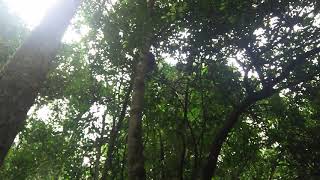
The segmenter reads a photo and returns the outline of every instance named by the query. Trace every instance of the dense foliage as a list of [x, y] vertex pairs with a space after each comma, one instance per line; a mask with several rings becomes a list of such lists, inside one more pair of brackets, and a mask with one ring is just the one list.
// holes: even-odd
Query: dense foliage
[[[318, 1], [307, 0], [303, 1], [274, 0], [268, 1], [196, 0], [156, 0], [152, 10], [144, 0], [121, 0], [112, 4], [105, 1], [87, 0], [83, 5], [73, 26], [75, 30], [90, 29], [80, 40], [63, 45], [52, 66], [52, 70], [29, 115], [25, 128], [18, 136], [0, 172], [0, 179], [127, 179], [128, 125], [132, 87], [136, 67], [139, 62], [139, 52], [149, 43], [156, 60], [157, 66], [155, 70], [147, 73], [142, 126], [146, 179], [191, 179], [206, 178], [206, 172], [215, 168], [214, 179], [320, 179], [320, 90], [320, 66], [319, 62], [320, 46], [320, 5]], [[5, 28], [0, 33], [0, 67], [18, 46], [27, 31], [14, 16], [9, 14], [0, 0], [0, 26]]]

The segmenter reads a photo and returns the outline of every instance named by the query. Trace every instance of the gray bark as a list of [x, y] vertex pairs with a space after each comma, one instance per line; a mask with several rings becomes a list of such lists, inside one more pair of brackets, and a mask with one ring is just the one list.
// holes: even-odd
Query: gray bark
[[131, 107], [128, 134], [128, 175], [130, 180], [142, 180], [146, 178], [144, 166], [143, 144], [142, 141], [142, 113], [144, 105], [145, 78], [147, 65], [148, 61], [147, 56], [147, 52], [142, 53], [142, 60], [138, 63], [136, 71], [136, 75], [133, 82], [133, 87]]
[[[135, 76], [133, 80], [133, 86], [130, 116], [128, 131], [128, 180], [142, 180], [146, 179], [146, 173], [144, 167], [143, 143], [142, 136], [142, 114], [144, 106], [145, 83], [146, 75], [148, 71], [148, 64], [150, 64], [150, 52], [151, 42], [154, 36], [150, 27], [145, 29], [145, 37], [143, 42], [144, 44], [141, 49], [140, 54], [140, 58], [141, 58], [136, 67]], [[151, 0], [147, 2], [148, 11], [148, 15], [146, 18], [146, 22], [150, 22], [150, 17], [152, 17], [155, 0]]]

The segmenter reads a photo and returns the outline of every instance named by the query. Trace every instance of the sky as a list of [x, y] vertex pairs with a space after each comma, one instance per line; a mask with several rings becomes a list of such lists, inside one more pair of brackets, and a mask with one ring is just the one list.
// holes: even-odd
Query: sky
[[[10, 12], [17, 15], [20, 19], [21, 18], [28, 28], [32, 30], [34, 28], [39, 24], [49, 8], [55, 5], [55, 3], [59, 0], [4, 0], [8, 7]], [[69, 26], [69, 28], [65, 34], [62, 41], [66, 43], [70, 43], [72, 42], [79, 41], [83, 35], [89, 32], [89, 27], [85, 26], [81, 27], [80, 31], [76, 31], [72, 29]], [[166, 59], [169, 64], [175, 65], [177, 62], [176, 58], [175, 58], [168, 54], [162, 54], [162, 56]], [[115, 2], [117, 0], [112, 0], [111, 2]]]
[[[55, 3], [59, 0], [4, 0], [8, 7], [10, 12], [18, 16], [26, 24], [27, 28], [31, 30], [37, 26], [41, 21], [49, 8], [55, 5]], [[78, 41], [81, 39], [82, 35], [86, 34], [89, 30], [88, 27], [82, 27], [80, 31], [76, 31], [69, 27], [62, 41], [66, 43], [70, 43], [73, 42]]]
[[38, 25], [48, 9], [48, 8], [53, 6], [57, 1], [58, 0], [4, 0], [8, 6], [11, 12], [19, 16], [30, 29], [34, 28], [37, 24]]

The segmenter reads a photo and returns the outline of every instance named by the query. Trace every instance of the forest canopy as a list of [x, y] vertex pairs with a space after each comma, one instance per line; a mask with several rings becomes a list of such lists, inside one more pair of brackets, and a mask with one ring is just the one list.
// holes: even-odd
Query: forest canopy
[[[121, 0], [116, 1], [98, 0], [63, 0], [51, 9], [40, 24], [30, 31], [21, 20], [9, 11], [3, 0], [0, 1], [0, 179], [129, 179], [133, 180], [160, 179], [320, 179], [320, 2], [315, 0]], [[78, 40], [69, 42], [60, 41], [68, 26], [75, 32], [85, 31]]]

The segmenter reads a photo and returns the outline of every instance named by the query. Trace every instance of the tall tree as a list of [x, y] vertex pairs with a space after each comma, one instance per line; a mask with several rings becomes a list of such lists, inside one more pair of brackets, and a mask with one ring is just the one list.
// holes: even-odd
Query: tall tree
[[0, 150], [0, 165], [2, 165], [5, 157], [13, 142], [16, 136], [23, 127], [28, 111], [33, 104], [50, 68], [50, 63], [56, 54], [62, 37], [71, 19], [74, 15], [80, 3], [80, 0], [69, 0], [67, 1], [59, 1], [55, 7], [50, 10], [41, 24], [37, 27], [35, 29], [16, 52], [13, 57], [5, 66], [1, 71], [0, 78]]
[[154, 56], [149, 52], [151, 47], [153, 34], [152, 33], [152, 16], [155, 0], [151, 0], [149, 1], [142, 1], [138, 3], [138, 8], [144, 11], [142, 18], [138, 24], [137, 24], [141, 29], [144, 35], [142, 38], [142, 43], [139, 49], [139, 58], [135, 67], [135, 73], [133, 79], [132, 97], [130, 113], [130, 117], [128, 131], [128, 173], [129, 179], [134, 180], [142, 180], [146, 178], [146, 174], [144, 166], [143, 144], [142, 135], [142, 116], [144, 105], [145, 86], [146, 74], [148, 70], [152, 70], [149, 62], [154, 63]]
[[[260, 35], [257, 34], [257, 30], [247, 26], [241, 27], [242, 30], [236, 33], [232, 38], [235, 41], [231, 44], [244, 53], [242, 58], [236, 57], [237, 61], [244, 72], [243, 85], [246, 94], [243, 99], [236, 103], [223, 124], [217, 133], [212, 143], [206, 164], [203, 170], [203, 179], [210, 180], [214, 174], [217, 167], [218, 157], [224, 143], [243, 113], [251, 106], [261, 100], [266, 99], [279, 92], [287, 88], [299, 87], [299, 84], [309, 82], [315, 79], [319, 74], [318, 65], [318, 60], [320, 51], [318, 39], [314, 37], [319, 37], [319, 27], [312, 25], [316, 19], [308, 17], [311, 13], [317, 13], [318, 9], [313, 9], [308, 11], [300, 12], [297, 10], [303, 9], [305, 4], [301, 3], [296, 3], [278, 2], [279, 9], [269, 14], [265, 14], [261, 24], [257, 23], [258, 27], [264, 32]], [[257, 78], [249, 77], [249, 71], [256, 72]], [[261, 43], [261, 37], [265, 37], [266, 42]], [[290, 14], [288, 11], [296, 10], [298, 12]], [[281, 20], [272, 22], [272, 18]], [[301, 23], [310, 24], [302, 27]], [[301, 70], [304, 67], [308, 67], [307, 69]], [[260, 18], [256, 17], [258, 23]], [[300, 41], [296, 41], [293, 39], [300, 39]], [[300, 29], [295, 29], [300, 26]]]
[[[0, 173], [0, 179], [7, 179], [55, 177], [65, 179], [162, 179], [202, 179], [211, 179], [212, 174], [215, 179], [287, 179], [316, 178], [319, 165], [319, 144], [314, 137], [318, 137], [320, 96], [319, 89], [319, 44], [320, 36], [319, 13], [314, 0], [300, 1], [275, 0], [269, 1], [244, 0], [238, 1], [200, 0], [155, 1], [153, 13], [149, 16], [146, 0], [117, 1], [112, 7], [104, 0], [88, 0], [83, 5], [83, 9], [76, 27], [82, 32], [84, 26], [89, 26], [88, 31], [81, 40], [65, 45], [56, 60], [60, 62], [58, 67], [51, 73], [40, 93], [34, 107], [40, 107], [29, 118], [28, 125], [22, 132], [18, 142], [12, 148]], [[158, 67], [153, 73], [139, 79], [144, 81], [144, 93], [136, 90], [140, 101], [138, 121], [132, 121], [139, 125], [133, 132], [141, 133], [132, 143], [139, 146], [130, 147], [130, 155], [138, 160], [128, 165], [128, 127], [133, 108], [128, 108], [132, 101], [131, 88], [139, 68], [133, 68], [141, 65], [149, 51], [156, 55]], [[41, 109], [42, 105], [50, 109], [49, 120], [35, 116]], [[145, 171], [145, 174], [132, 174]]]

